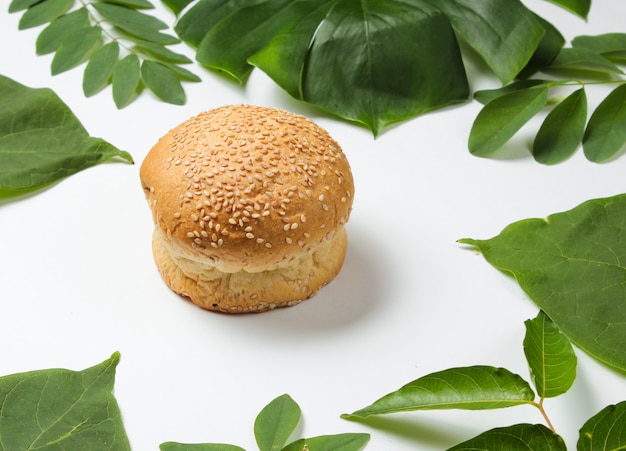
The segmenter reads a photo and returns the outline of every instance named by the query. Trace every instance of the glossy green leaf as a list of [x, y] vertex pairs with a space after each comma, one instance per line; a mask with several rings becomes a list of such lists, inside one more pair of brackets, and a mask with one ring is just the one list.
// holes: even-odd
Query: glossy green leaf
[[526, 79], [531, 77], [532, 75], [550, 65], [550, 64], [559, 53], [565, 44], [565, 39], [559, 30], [549, 22], [536, 14], [536, 18], [545, 30], [544, 34], [528, 63], [517, 76], [518, 79]]
[[149, 55], [156, 57], [159, 61], [180, 64], [188, 64], [193, 62], [187, 56], [173, 51], [161, 44], [140, 40], [134, 40], [135, 48]]
[[155, 7], [150, 1], [146, 0], [99, 0], [106, 3], [110, 3], [137, 9], [151, 9]]
[[5, 450], [64, 449], [100, 449], [131, 450], [122, 422], [118, 405], [112, 393], [115, 379], [115, 369], [119, 361], [119, 354], [115, 353], [110, 359], [79, 372], [63, 369], [53, 369], [34, 371], [0, 377], [0, 446]]
[[535, 386], [538, 395], [543, 398], [556, 397], [568, 391], [571, 387], [576, 377], [576, 371], [577, 359], [572, 346], [570, 342], [544, 312], [540, 311], [536, 318], [525, 321], [526, 331], [524, 342], [524, 352], [529, 365], [532, 380]]
[[481, 90], [474, 93], [474, 99], [484, 105], [485, 105], [495, 99], [511, 92], [523, 90], [534, 87], [543, 86], [550, 87], [551, 81], [538, 79], [522, 79], [524, 80], [519, 80], [496, 89]]
[[471, 128], [468, 146], [471, 153], [476, 156], [485, 157], [491, 155], [499, 149], [509, 140], [536, 114], [545, 106], [548, 100], [548, 86], [540, 85], [535, 87], [513, 91], [494, 99], [483, 107], [476, 118]]
[[138, 57], [134, 54], [129, 54], [117, 63], [112, 76], [112, 90], [114, 102], [118, 108], [122, 108], [129, 104], [135, 97], [139, 88], [140, 78], [140, 62]]
[[35, 89], [24, 86], [8, 78], [0, 76], [0, 168], [0, 196], [5, 198], [49, 185], [75, 173], [116, 157], [132, 162], [132, 156], [99, 138], [90, 137], [87, 132], [65, 104], [50, 89]]
[[194, 1], [195, 0], [161, 0], [163, 4], [164, 4], [177, 15], [181, 13], [187, 5], [188, 5]]
[[626, 83], [620, 85], [611, 92], [598, 106], [592, 114], [589, 120], [583, 139], [583, 148], [585, 155], [590, 161], [597, 162], [603, 162], [613, 157], [623, 148], [626, 141]]
[[550, 165], [561, 162], [570, 157], [580, 146], [585, 132], [587, 113], [587, 102], [584, 87], [571, 94], [557, 105], [547, 116], [543, 122], [535, 138], [533, 145], [533, 156], [537, 162]]
[[364, 448], [368, 443], [370, 438], [369, 434], [349, 433], [344, 434], [330, 435], [313, 437], [313, 438], [300, 439], [291, 443], [283, 448], [282, 451], [358, 451]]
[[169, 63], [164, 61], [163, 64], [175, 73], [181, 80], [193, 82], [200, 82], [201, 78], [194, 73], [178, 65]]
[[8, 13], [12, 13], [20, 11], [27, 9], [37, 3], [41, 1], [42, 0], [12, 0], [10, 4], [9, 3]]
[[20, 30], [36, 27], [50, 22], [68, 11], [75, 0], [44, 0], [39, 3], [33, 5], [22, 15], [18, 26]]
[[533, 13], [526, 8], [523, 4], [517, 1], [481, 0], [445, 0], [434, 3], [449, 17], [455, 29], [463, 38], [485, 61], [504, 84], [513, 80], [527, 64], [534, 53], [545, 33], [544, 28]]
[[535, 396], [529, 384], [519, 376], [505, 369], [486, 366], [472, 366], [470, 367], [453, 368], [429, 374], [405, 385], [398, 390], [390, 393], [379, 399], [369, 406], [342, 417], [349, 419], [363, 418], [373, 415], [387, 414], [406, 411], [448, 409], [482, 410], [502, 408], [531, 403]]
[[577, 446], [577, 451], [616, 451], [626, 449], [626, 402], [621, 402], [617, 404], [608, 406], [595, 415], [585, 423], [581, 429]]
[[283, 447], [299, 423], [301, 415], [301, 409], [289, 395], [285, 394], [276, 398], [263, 408], [256, 418], [254, 425], [254, 434], [260, 451], [274, 451]]
[[[181, 18], [175, 28], [182, 40], [197, 48], [197, 59], [204, 64], [231, 74], [243, 81], [255, 64], [291, 95], [352, 121], [362, 123], [377, 133], [387, 124], [409, 118], [452, 103], [466, 100], [469, 92], [456, 35], [460, 36], [482, 56], [498, 76], [507, 81], [515, 77], [533, 57], [541, 42], [550, 58], [563, 41], [554, 38], [559, 33], [516, 0], [484, 0], [480, 2], [466, 0], [426, 1], [373, 1], [365, 3], [355, 0], [278, 1], [257, 0], [250, 2], [215, 0], [198, 0]], [[549, 29], [550, 39], [543, 41]]]
[[591, 5], [591, 0], [549, 0], [549, 1], [566, 9], [576, 14], [582, 18], [586, 19], [588, 15]]
[[146, 86], [156, 94], [162, 100], [169, 103], [179, 105], [183, 105], [186, 99], [184, 90], [181, 84], [180, 80], [174, 72], [166, 66], [150, 60], [145, 60], [141, 66], [141, 77]]
[[57, 50], [53, 58], [51, 65], [51, 74], [55, 75], [71, 69], [86, 61], [102, 44], [102, 31], [99, 27], [95, 27], [82, 28], [75, 31], [68, 36], [62, 43]]
[[234, 445], [224, 444], [189, 444], [174, 442], [165, 442], [159, 446], [160, 451], [245, 451], [245, 449]]
[[176, 37], [160, 32], [168, 27], [166, 23], [157, 18], [131, 8], [114, 4], [97, 2], [92, 5], [100, 15], [109, 23], [141, 39], [166, 45], [180, 42]]
[[626, 292], [626, 194], [587, 201], [568, 211], [554, 214], [544, 219], [528, 219], [516, 222], [508, 226], [497, 236], [488, 240], [464, 239], [458, 241], [477, 247], [488, 262], [496, 268], [513, 275], [525, 292], [551, 319], [572, 342], [597, 360], [626, 372], [626, 311], [623, 306]]
[[76, 10], [59, 17], [50, 23], [39, 35], [36, 42], [36, 54], [41, 55], [51, 53], [56, 51], [63, 42], [66, 39], [74, 32], [80, 29], [87, 28], [90, 26], [89, 16], [86, 8], [80, 8]]
[[584, 47], [563, 48], [549, 66], [550, 69], [564, 69], [573, 70], [594, 71], [609, 74], [619, 74], [623, 71], [607, 58], [599, 54], [595, 51]]
[[119, 57], [119, 45], [116, 41], [112, 41], [100, 48], [93, 54], [86, 65], [83, 77], [83, 93], [88, 97], [97, 93], [111, 83], [112, 76]]
[[572, 46], [586, 48], [604, 56], [608, 59], [613, 61], [617, 61], [622, 64], [626, 63], [626, 33], [608, 33], [604, 34], [591, 36], [586, 35], [575, 37], [572, 41]]
[[489, 451], [499, 450], [566, 451], [566, 446], [562, 438], [545, 426], [538, 424], [519, 424], [511, 426], [496, 428], [485, 432], [473, 438], [451, 448], [447, 451]]

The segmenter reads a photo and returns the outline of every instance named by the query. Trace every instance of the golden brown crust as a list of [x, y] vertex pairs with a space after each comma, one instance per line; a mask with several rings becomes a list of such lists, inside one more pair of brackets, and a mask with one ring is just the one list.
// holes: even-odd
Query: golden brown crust
[[163, 136], [151, 150], [140, 167], [140, 177], [156, 226], [171, 252], [189, 253], [222, 273], [263, 272], [278, 270], [295, 264], [305, 255], [313, 254], [336, 234], [348, 220], [352, 204], [354, 189], [350, 167], [339, 145], [321, 128], [305, 117], [281, 110], [247, 105], [229, 105], [202, 113], [186, 121]]

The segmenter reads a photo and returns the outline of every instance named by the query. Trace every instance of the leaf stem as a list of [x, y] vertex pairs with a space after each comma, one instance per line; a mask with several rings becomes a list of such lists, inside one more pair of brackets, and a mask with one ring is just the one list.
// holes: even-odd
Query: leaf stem
[[541, 397], [539, 403], [535, 402], [530, 403], [539, 410], [543, 417], [546, 422], [547, 426], [554, 432], [556, 433], [556, 431], [545, 410], [543, 404], [545, 398]]

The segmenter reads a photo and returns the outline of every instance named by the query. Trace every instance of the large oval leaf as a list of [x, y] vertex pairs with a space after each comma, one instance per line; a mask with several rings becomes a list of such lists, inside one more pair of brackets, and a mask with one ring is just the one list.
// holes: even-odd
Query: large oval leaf
[[552, 320], [571, 341], [593, 357], [615, 368], [626, 371], [626, 277], [626, 194], [613, 197], [590, 200], [568, 211], [551, 215], [544, 219], [527, 219], [509, 225], [496, 237], [486, 240], [463, 239], [459, 242], [476, 246], [491, 265], [513, 275], [526, 293]]
[[405, 385], [398, 390], [390, 393], [379, 399], [369, 406], [342, 416], [348, 419], [364, 418], [369, 416], [393, 413], [405, 411], [426, 410], [451, 409], [480, 410], [502, 408], [531, 403], [535, 396], [528, 383], [519, 376], [505, 369], [486, 366], [467, 367], [453, 368], [429, 374]]
[[448, 451], [482, 451], [505, 450], [562, 451], [566, 451], [566, 446], [562, 438], [543, 425], [519, 424], [511, 426], [492, 429], [449, 449]]
[[543, 398], [556, 397], [568, 391], [571, 387], [576, 377], [577, 358], [570, 342], [544, 312], [540, 311], [536, 318], [525, 321], [526, 332], [523, 344], [526, 358], [528, 362], [533, 382], [539, 396]]
[[6, 197], [43, 187], [84, 169], [98, 164], [117, 156], [132, 163], [132, 157], [127, 153], [116, 148], [102, 139], [90, 137], [87, 132], [65, 104], [50, 89], [31, 89], [5, 77], [0, 76], [0, 168], [0, 197]]
[[63, 369], [40, 370], [0, 377], [0, 447], [7, 450], [46, 449], [89, 449], [130, 450], [130, 445], [123, 426], [120, 411], [116, 400], [112, 393], [115, 379], [115, 369], [119, 361], [119, 354], [115, 353], [110, 359], [82, 371], [74, 371]]

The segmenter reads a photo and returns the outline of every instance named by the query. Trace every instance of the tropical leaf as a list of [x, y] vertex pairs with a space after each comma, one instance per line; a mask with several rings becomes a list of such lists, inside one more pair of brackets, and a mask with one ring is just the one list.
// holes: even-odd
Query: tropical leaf
[[223, 71], [244, 82], [254, 66], [265, 72], [293, 97], [318, 106], [348, 120], [364, 124], [377, 134], [388, 124], [409, 118], [446, 105], [467, 100], [469, 89], [457, 37], [461, 38], [475, 50], [502, 81], [511, 82], [536, 55], [541, 62], [552, 58], [561, 44], [559, 32], [517, 0], [454, 0], [436, 1], [428, 0], [392, 1], [324, 0], [307, 1], [265, 0], [246, 1], [224, 0], [200, 0], [170, 5], [177, 12], [190, 5], [174, 28], [183, 41], [196, 48], [198, 61], [209, 67]]
[[587, 18], [591, 5], [591, 0], [549, 0], [549, 1], [570, 11], [576, 14], [585, 19]]
[[487, 240], [462, 239], [458, 242], [475, 246], [492, 266], [513, 276], [528, 295], [550, 318], [572, 342], [597, 360], [622, 371], [626, 371], [626, 310], [623, 305], [626, 295], [626, 194], [613, 197], [590, 200], [568, 211], [551, 215], [544, 219], [526, 219], [511, 224], [495, 237]]

